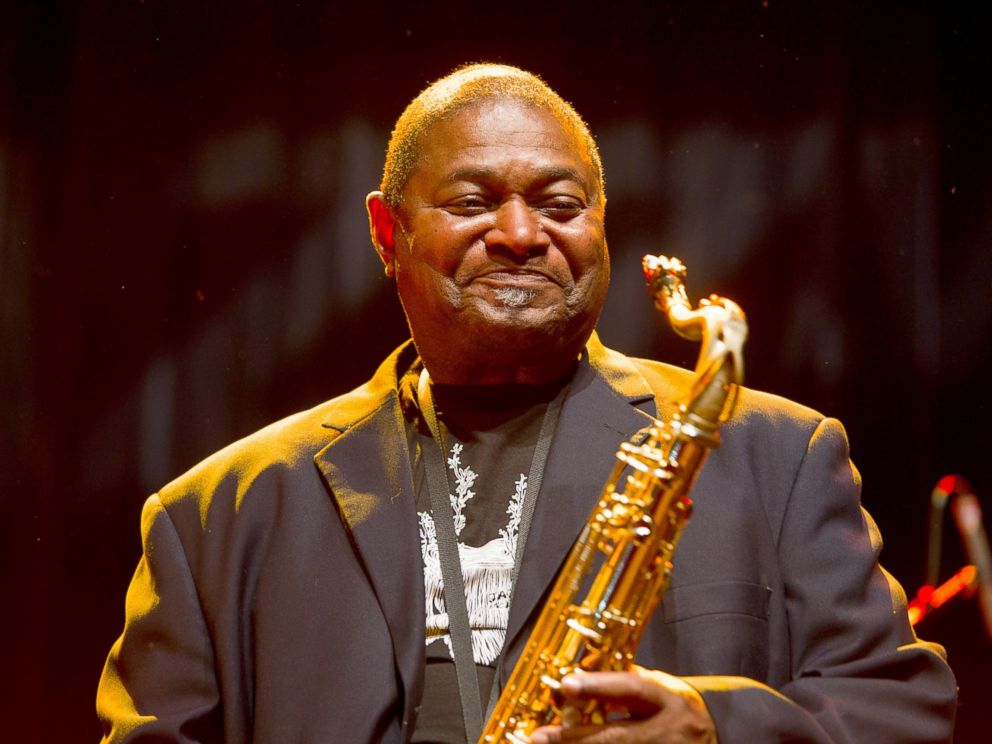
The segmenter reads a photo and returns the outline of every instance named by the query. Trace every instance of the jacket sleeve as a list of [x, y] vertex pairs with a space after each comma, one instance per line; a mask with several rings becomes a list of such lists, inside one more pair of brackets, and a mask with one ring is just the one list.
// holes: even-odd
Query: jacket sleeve
[[824, 418], [813, 433], [795, 479], [779, 530], [778, 553], [784, 585], [792, 679], [777, 690], [749, 678], [707, 676], [686, 678], [701, 693], [716, 724], [721, 744], [762, 741], [843, 742], [945, 742], [951, 739], [957, 687], [940, 646], [919, 641], [908, 623], [905, 594], [899, 585], [877, 562], [882, 540], [870, 516], [860, 508], [860, 479], [849, 459], [846, 435], [838, 421]]
[[212, 645], [188, 563], [178, 534], [158, 495], [153, 495], [145, 503], [142, 514], [143, 554], [127, 593], [124, 631], [111, 649], [98, 687], [97, 710], [103, 727], [105, 744], [136, 744], [143, 742], [194, 744], [223, 741], [219, 699]]

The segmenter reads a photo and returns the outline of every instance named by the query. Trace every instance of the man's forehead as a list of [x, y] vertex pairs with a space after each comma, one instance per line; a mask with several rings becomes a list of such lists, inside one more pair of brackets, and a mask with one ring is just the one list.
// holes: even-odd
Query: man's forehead
[[544, 140], [552, 136], [560, 145], [581, 154], [584, 150], [580, 136], [568, 123], [563, 121], [551, 110], [526, 101], [506, 98], [486, 98], [455, 110], [426, 129], [421, 143], [436, 142], [457, 132], [461, 135], [460, 146], [491, 146], [503, 144], [511, 145], [525, 143], [529, 137]]
[[[568, 180], [584, 184], [587, 180], [584, 174], [576, 168], [558, 165], [536, 165], [528, 168], [533, 180], [539, 183], [547, 183]], [[453, 167], [444, 177], [445, 181], [451, 183], [463, 181], [484, 181], [498, 178], [500, 173], [496, 168], [484, 165], [467, 165], [460, 167]]]
[[530, 103], [511, 99], [486, 99], [460, 109], [434, 124], [424, 132], [420, 145], [421, 158], [415, 170], [426, 168], [446, 171], [446, 180], [491, 175], [492, 163], [519, 159], [531, 162], [530, 170], [542, 172], [537, 177], [560, 178], [581, 181], [595, 180], [593, 163], [581, 137], [568, 125], [548, 110]]

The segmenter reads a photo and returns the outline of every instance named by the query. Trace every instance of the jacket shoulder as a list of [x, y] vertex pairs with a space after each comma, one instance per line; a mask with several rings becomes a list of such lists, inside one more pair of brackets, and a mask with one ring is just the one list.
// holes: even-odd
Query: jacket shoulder
[[158, 494], [166, 508], [191, 498], [200, 501], [227, 492], [237, 499], [255, 482], [275, 476], [279, 478], [318, 477], [313, 458], [343, 433], [359, 424], [395, 399], [395, 375], [391, 372], [395, 354], [382, 364], [376, 374], [361, 386], [309, 409], [279, 420], [217, 451], [162, 488]]
[[[727, 425], [731, 427], [752, 424], [768, 425], [773, 427], [780, 426], [798, 425], [803, 428], [814, 428], [825, 416], [814, 409], [776, 394], [742, 386], [734, 415]], [[667, 396], [666, 402], [670, 402], [687, 391], [695, 377], [692, 371], [660, 361], [634, 357], [626, 357], [655, 393], [656, 397]]]

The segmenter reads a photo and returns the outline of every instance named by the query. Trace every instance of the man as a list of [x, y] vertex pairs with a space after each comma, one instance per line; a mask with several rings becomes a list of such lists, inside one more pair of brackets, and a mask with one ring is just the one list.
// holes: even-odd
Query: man
[[[617, 445], [645, 426], [645, 414], [662, 415], [690, 375], [659, 363], [627, 358], [602, 346], [593, 332], [609, 281], [602, 170], [593, 139], [577, 114], [538, 79], [513, 67], [464, 67], [426, 89], [402, 114], [391, 139], [382, 187], [367, 198], [373, 242], [400, 295], [414, 342], [398, 349], [362, 388], [278, 423], [216, 454], [148, 499], [143, 516], [144, 554], [128, 594], [126, 628], [108, 658], [97, 699], [108, 741], [230, 742], [437, 741], [473, 741], [491, 690], [504, 685], [552, 581], [611, 468]], [[917, 641], [907, 621], [903, 590], [877, 566], [878, 532], [858, 504], [859, 483], [840, 424], [780, 398], [747, 391], [694, 489], [695, 515], [683, 534], [664, 605], [648, 625], [633, 672], [577, 675], [565, 680], [566, 698], [596, 698], [623, 715], [600, 726], [546, 727], [534, 732], [533, 742], [948, 741], [956, 688], [938, 647]]]

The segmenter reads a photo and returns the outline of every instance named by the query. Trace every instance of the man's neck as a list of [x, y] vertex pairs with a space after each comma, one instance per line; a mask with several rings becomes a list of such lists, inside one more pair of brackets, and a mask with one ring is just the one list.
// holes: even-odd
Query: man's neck
[[536, 410], [541, 410], [553, 399], [570, 380], [574, 369], [563, 377], [547, 384], [511, 384], [457, 385], [434, 383], [431, 388], [431, 395], [438, 420], [449, 430], [466, 432], [477, 431], [488, 431]]
[[577, 356], [553, 361], [545, 359], [538, 364], [529, 364], [525, 365], [496, 363], [484, 364], [477, 363], [471, 364], [464, 360], [446, 360], [425, 358], [424, 362], [433, 381], [438, 384], [457, 385], [502, 385], [515, 384], [542, 385], [552, 383], [563, 378], [578, 358]]
[[470, 340], [447, 337], [446, 342], [437, 343], [430, 335], [426, 340], [414, 338], [416, 348], [433, 381], [440, 384], [463, 385], [498, 385], [519, 384], [540, 385], [552, 383], [567, 375], [585, 348], [589, 332], [581, 334], [536, 337], [516, 336], [513, 341], [500, 337], [473, 336]]

